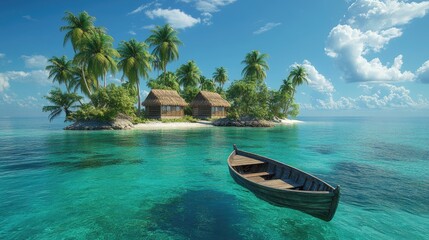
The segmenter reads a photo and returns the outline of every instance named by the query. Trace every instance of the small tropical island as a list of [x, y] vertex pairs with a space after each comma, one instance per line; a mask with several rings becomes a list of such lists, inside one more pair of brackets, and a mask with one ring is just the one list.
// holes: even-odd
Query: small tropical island
[[[178, 123], [172, 127], [177, 127], [182, 123], [196, 123], [200, 126], [272, 127], [277, 123], [293, 123], [297, 121], [287, 119], [299, 115], [299, 106], [294, 100], [297, 87], [308, 82], [306, 68], [296, 63], [278, 90], [269, 89], [265, 82], [269, 68], [267, 61], [268, 55], [255, 50], [246, 54], [243, 62], [242, 79], [234, 80], [225, 90], [225, 85], [229, 80], [227, 68], [216, 67], [211, 77], [203, 76], [195, 61], [190, 60], [174, 71], [167, 70], [167, 65], [171, 62], [179, 59], [179, 48], [182, 44], [175, 29], [171, 25], [156, 26], [146, 40], [141, 42], [135, 39], [120, 42], [117, 48], [113, 47], [114, 38], [107, 33], [106, 28], [94, 25], [95, 18], [84, 11], [76, 15], [68, 11], [63, 18], [65, 25], [59, 28], [64, 32], [64, 46], [70, 43], [75, 55], [70, 59], [66, 56], [49, 58], [49, 64], [46, 68], [49, 72], [49, 78], [60, 85], [52, 89], [46, 97], [51, 105], [44, 106], [42, 110], [49, 113], [50, 122], [64, 113], [66, 122], [72, 122], [65, 130], [116, 130], [137, 128], [142, 129], [161, 128], [163, 123]], [[143, 80], [151, 90], [146, 99], [142, 100], [140, 87]], [[108, 75], [121, 74], [121, 84], [109, 83]], [[156, 71], [156, 79], [149, 76], [151, 71]]]

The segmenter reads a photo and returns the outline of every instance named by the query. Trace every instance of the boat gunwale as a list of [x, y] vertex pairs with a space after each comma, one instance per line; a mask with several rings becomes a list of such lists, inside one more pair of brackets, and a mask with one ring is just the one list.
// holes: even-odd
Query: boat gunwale
[[[271, 190], [274, 190], [282, 192], [290, 192], [308, 194], [317, 194], [334, 196], [335, 194], [334, 192], [336, 188], [332, 187], [331, 185], [317, 177], [313, 176], [313, 175], [301, 170], [284, 163], [282, 163], [273, 159], [262, 156], [252, 153], [240, 150], [239, 149], [235, 147], [233, 152], [229, 155], [228, 160], [228, 165], [231, 170], [237, 175], [244, 180], [251, 183], [255, 184], [260, 187]], [[261, 160], [265, 160], [272, 161], [272, 163], [277, 164], [284, 165], [300, 172], [314, 178], [319, 181], [325, 184], [333, 190], [331, 191], [314, 191], [302, 190], [286, 189], [272, 188], [274, 187], [265, 186], [249, 179], [248, 179], [234, 169], [231, 165], [232, 160], [231, 162], [233, 156], [237, 155], [242, 155], [237, 152], [240, 152], [251, 155], [255, 156], [257, 157], [254, 159]]]

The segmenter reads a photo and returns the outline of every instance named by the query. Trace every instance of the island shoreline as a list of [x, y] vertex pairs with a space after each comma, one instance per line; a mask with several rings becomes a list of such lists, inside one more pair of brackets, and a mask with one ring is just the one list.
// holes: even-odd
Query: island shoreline
[[[83, 131], [106, 130], [172, 130], [197, 129], [203, 128], [222, 127], [255, 128], [259, 128], [262, 126], [252, 126], [244, 124], [241, 126], [218, 126], [214, 125], [211, 121], [204, 120], [200, 120], [196, 122], [172, 122], [152, 121], [145, 123], [141, 123], [133, 124], [122, 118], [121, 121], [116, 121], [115, 123], [107, 122], [99, 122], [95, 121], [79, 122], [74, 123], [64, 128], [64, 130]], [[303, 123], [303, 121], [291, 119], [280, 119], [277, 121], [269, 121], [269, 123], [273, 125], [271, 127], [282, 125], [290, 125], [299, 124]]]

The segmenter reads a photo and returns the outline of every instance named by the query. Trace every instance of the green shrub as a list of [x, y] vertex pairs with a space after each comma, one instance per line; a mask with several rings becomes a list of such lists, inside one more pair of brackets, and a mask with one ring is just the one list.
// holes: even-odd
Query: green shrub
[[270, 94], [265, 84], [257, 84], [253, 82], [244, 80], [240, 80], [232, 83], [227, 92], [227, 98], [232, 104], [229, 114], [228, 114], [230, 118], [236, 119], [240, 117], [253, 117], [259, 119], [269, 119], [269, 106]]
[[111, 116], [106, 112], [108, 112], [106, 108], [96, 108], [91, 104], [83, 104], [80, 108], [79, 110], [74, 113], [73, 114], [74, 119], [82, 121], [93, 120], [107, 121], [111, 120]]
[[117, 86], [114, 84], [110, 84], [105, 88], [101, 88], [94, 92], [90, 97], [91, 103], [89, 104], [85, 104], [74, 114], [75, 120], [95, 120], [108, 121], [112, 120], [117, 117], [120, 113], [124, 114], [133, 118], [135, 117], [135, 108], [134, 106], [137, 101], [135, 94], [134, 89], [126, 86]]

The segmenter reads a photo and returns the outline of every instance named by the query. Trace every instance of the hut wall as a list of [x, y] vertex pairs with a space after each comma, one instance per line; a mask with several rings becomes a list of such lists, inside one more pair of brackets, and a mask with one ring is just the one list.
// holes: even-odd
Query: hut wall
[[198, 106], [193, 108], [193, 117], [198, 118], [211, 118], [212, 116], [212, 108], [209, 106]]
[[145, 107], [146, 111], [146, 116], [149, 118], [160, 118], [161, 116], [161, 107], [159, 106], [147, 106]]
[[184, 107], [182, 106], [161, 106], [161, 118], [180, 118], [184, 116]]

